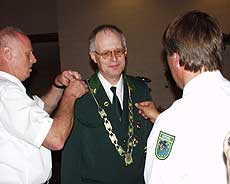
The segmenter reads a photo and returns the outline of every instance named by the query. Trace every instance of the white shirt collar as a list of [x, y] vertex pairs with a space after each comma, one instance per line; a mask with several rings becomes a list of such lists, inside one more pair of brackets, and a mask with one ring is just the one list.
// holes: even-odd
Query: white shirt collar
[[122, 107], [123, 110], [123, 101], [124, 87], [123, 76], [121, 75], [119, 80], [117, 84], [116, 85], [112, 85], [102, 76], [100, 72], [98, 74], [98, 77], [108, 97], [111, 103], [112, 103], [113, 95], [112, 91], [109, 89], [113, 86], [117, 88], [116, 91], [116, 93], [120, 101], [120, 103]]
[[[189, 81], [185, 86], [183, 90], [183, 96], [185, 96], [191, 93], [192, 92], [196, 91], [197, 92], [201, 92], [202, 90], [202, 89], [206, 88], [206, 89], [210, 86], [212, 86], [219, 82], [219, 80], [223, 79], [223, 76], [219, 70], [215, 70], [217, 71], [210, 71], [204, 72], [198, 75]], [[199, 89], [201, 90], [196, 90]]]
[[20, 80], [14, 76], [6, 72], [0, 71], [0, 78], [6, 79], [12, 82], [17, 84], [23, 91], [26, 91], [26, 89]]

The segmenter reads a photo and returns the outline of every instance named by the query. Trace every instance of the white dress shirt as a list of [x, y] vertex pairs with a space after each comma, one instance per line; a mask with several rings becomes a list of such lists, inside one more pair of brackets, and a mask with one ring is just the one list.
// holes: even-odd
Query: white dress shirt
[[[144, 172], [146, 184], [227, 184], [227, 180], [226, 167], [223, 156], [223, 143], [225, 135], [230, 131], [230, 83], [223, 77], [219, 71], [213, 72], [206, 72], [199, 75], [187, 83], [183, 91], [183, 97], [173, 103], [171, 107], [158, 116], [147, 142], [147, 155], [146, 159], [145, 172]], [[161, 150], [159, 146], [162, 140], [166, 146]], [[167, 157], [160, 158], [164, 153]]]
[[99, 71], [98, 76], [100, 81], [110, 101], [112, 104], [113, 98], [113, 92], [109, 89], [113, 86], [116, 87], [116, 95], [117, 95], [121, 105], [122, 110], [123, 108], [123, 100], [124, 88], [122, 75], [121, 75], [119, 80], [117, 84], [115, 85], [111, 85], [100, 73]]
[[0, 184], [40, 184], [45, 182], [50, 177], [52, 165], [51, 158], [51, 154], [50, 150], [46, 149], [42, 144], [53, 122], [48, 113], [43, 110], [44, 104], [42, 100], [35, 95], [33, 100], [26, 94], [26, 90], [22, 83], [15, 77], [7, 73], [0, 71]]

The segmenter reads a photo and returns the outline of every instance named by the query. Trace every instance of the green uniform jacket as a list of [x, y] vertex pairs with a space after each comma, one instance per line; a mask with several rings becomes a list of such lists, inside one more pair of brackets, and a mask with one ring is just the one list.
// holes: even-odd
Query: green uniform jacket
[[134, 122], [134, 135], [138, 142], [136, 146], [133, 150], [133, 165], [125, 166], [124, 158], [119, 155], [109, 138], [108, 133], [105, 129], [103, 121], [99, 115], [97, 106], [92, 96], [89, 92], [81, 98], [75, 103], [75, 112], [74, 126], [70, 136], [67, 141], [62, 154], [61, 177], [61, 184], [144, 184], [144, 179], [143, 174], [146, 152], [146, 147], [147, 139], [152, 127], [152, 123], [138, 114], [138, 111], [134, 104], [135, 102], [139, 102], [147, 100], [151, 100], [150, 91], [147, 85], [142, 81], [134, 77], [124, 75], [124, 92], [123, 105], [122, 122], [119, 121], [114, 114], [115, 113], [103, 87], [98, 78], [97, 74], [94, 74], [89, 81], [90, 86], [100, 106], [105, 110], [112, 125], [113, 131], [115, 133], [119, 143], [126, 152], [127, 147], [128, 133], [128, 124], [129, 126], [128, 116], [129, 112], [128, 107], [128, 90], [127, 81], [131, 89], [131, 96], [133, 104]]

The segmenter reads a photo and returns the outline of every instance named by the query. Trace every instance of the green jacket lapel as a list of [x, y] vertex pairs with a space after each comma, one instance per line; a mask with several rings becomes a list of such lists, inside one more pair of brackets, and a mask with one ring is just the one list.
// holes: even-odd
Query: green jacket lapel
[[90, 78], [89, 83], [91, 92], [95, 97], [97, 101], [100, 106], [101, 107], [105, 110], [108, 116], [112, 113], [112, 108], [111, 103], [101, 83], [98, 77], [97, 73], [96, 73]]

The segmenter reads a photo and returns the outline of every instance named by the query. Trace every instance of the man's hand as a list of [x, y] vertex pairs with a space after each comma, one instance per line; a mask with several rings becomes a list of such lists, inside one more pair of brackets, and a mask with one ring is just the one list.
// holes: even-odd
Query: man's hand
[[230, 139], [230, 133], [228, 133], [225, 138], [224, 143], [224, 152], [227, 160], [230, 161], [230, 141], [229, 143]]
[[149, 101], [143, 101], [145, 102], [136, 103], [135, 105], [139, 110], [138, 112], [146, 119], [148, 118], [154, 123], [156, 119], [160, 113], [157, 109], [154, 103], [155, 102]]
[[69, 82], [67, 87], [64, 92], [64, 96], [71, 96], [76, 99], [79, 98], [87, 92], [88, 92], [88, 88], [84, 81], [76, 79], [71, 79]]
[[[82, 81], [81, 80], [81, 76], [78, 72], [69, 70], [67, 71], [65, 71], [55, 77], [54, 81], [52, 86], [46, 94], [41, 97], [45, 104], [44, 107], [45, 111], [49, 113], [49, 114], [53, 112], [53, 111], [57, 106], [63, 94], [63, 91], [65, 96], [74, 100], [77, 98], [78, 98], [84, 94], [88, 91], [86, 84]], [[67, 89], [69, 85], [71, 86], [69, 87], [71, 88]], [[73, 84], [72, 83], [71, 85], [72, 81], [74, 81]], [[66, 89], [66, 90], [63, 89], [67, 88]]]
[[230, 183], [230, 133], [229, 131], [224, 140], [224, 142], [223, 147], [225, 156], [226, 156], [227, 174], [228, 172], [228, 183]]
[[54, 82], [55, 86], [59, 86], [60, 88], [63, 87], [67, 87], [69, 85], [70, 81], [75, 80], [81, 80], [81, 76], [78, 72], [69, 70], [67, 71], [65, 71], [60, 74], [56, 76], [53, 82]]

